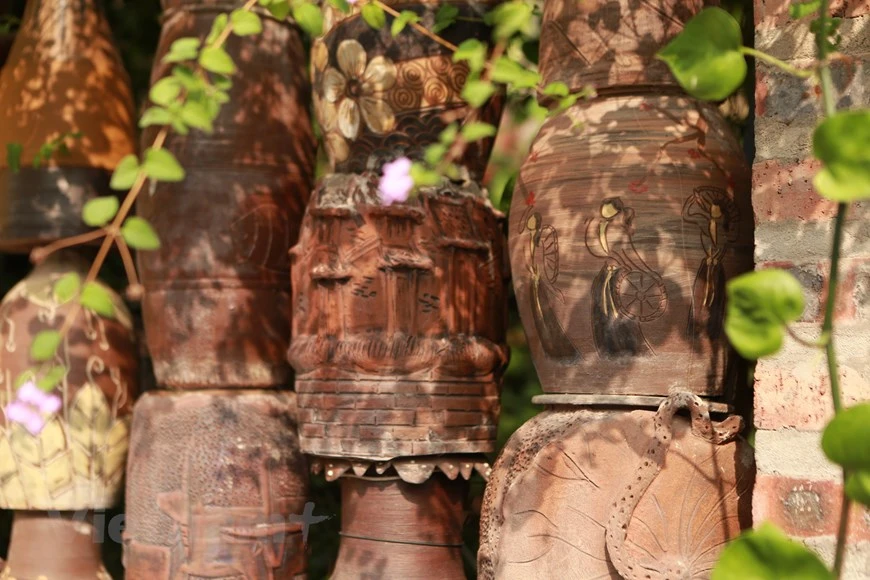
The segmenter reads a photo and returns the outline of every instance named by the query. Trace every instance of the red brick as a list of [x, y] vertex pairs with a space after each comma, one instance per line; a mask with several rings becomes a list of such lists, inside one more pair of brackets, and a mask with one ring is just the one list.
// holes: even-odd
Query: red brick
[[450, 395], [483, 395], [486, 393], [495, 393], [497, 389], [495, 385], [491, 383], [457, 383], [451, 385], [449, 391]]
[[326, 432], [325, 425], [321, 424], [309, 423], [303, 423], [300, 427], [300, 434], [302, 437], [317, 438], [322, 438], [326, 436]]
[[354, 425], [342, 425], [328, 424], [326, 430], [329, 438], [354, 438], [358, 436], [358, 427]]
[[455, 411], [447, 413], [445, 422], [443, 424], [449, 427], [460, 426], [473, 426], [485, 424], [491, 422], [487, 415], [477, 412], [469, 412]]
[[376, 412], [376, 415], [374, 423], [377, 425], [415, 425], [416, 413], [414, 410], [405, 410], [401, 411], [395, 410], [381, 410]]
[[393, 438], [392, 433], [389, 427], [365, 425], [359, 427], [359, 438], [362, 440], [390, 440]]
[[[753, 518], [754, 522], [770, 521], [779, 526], [789, 535], [800, 537], [808, 537], [836, 535], [839, 524], [842, 488], [838, 482], [802, 480], [772, 475], [758, 475], [753, 492]], [[864, 508], [856, 505], [850, 513], [849, 524], [850, 541], [861, 541], [870, 539], [870, 527], [868, 527], [868, 514]]]
[[356, 397], [356, 401], [355, 408], [360, 409], [393, 409], [396, 398], [394, 395], [380, 394], [376, 395], [366, 395]]
[[430, 410], [415, 410], [415, 424], [420, 425], [443, 424], [446, 416], [447, 412], [443, 410], [436, 411]]
[[430, 428], [426, 427], [412, 427], [396, 426], [389, 429], [395, 439], [403, 441], [425, 441], [429, 439], [429, 434]]
[[418, 408], [427, 409], [432, 407], [434, 397], [426, 395], [410, 395], [406, 396], [400, 395], [396, 395], [395, 400], [395, 408], [404, 409], [411, 409]]
[[353, 408], [358, 397], [346, 395], [337, 395], [327, 394], [321, 395], [317, 394], [313, 395], [299, 393], [297, 396], [297, 403], [300, 408], [319, 408], [323, 409], [332, 408]]
[[418, 382], [402, 381], [377, 381], [379, 393], [413, 394], [418, 393], [422, 384]]
[[752, 196], [756, 222], [793, 220], [806, 221], [813, 221], [833, 219], [836, 214], [836, 203], [826, 200], [815, 192], [812, 182], [813, 178], [821, 167], [821, 162], [812, 159], [792, 164], [774, 160], [760, 162], [753, 165]]
[[[788, 7], [794, 0], [754, 0], [754, 12], [756, 29], [771, 30], [790, 20], [788, 13]], [[831, 7], [833, 16], [850, 18], [870, 13], [870, 3], [865, 0], [832, 0]], [[805, 20], [810, 23], [812, 16], [807, 16]]]
[[497, 398], [493, 397], [484, 398], [482, 397], [452, 396], [448, 397], [441, 397], [435, 398], [432, 402], [432, 409], [444, 409], [461, 411], [466, 410], [490, 411], [497, 403]]

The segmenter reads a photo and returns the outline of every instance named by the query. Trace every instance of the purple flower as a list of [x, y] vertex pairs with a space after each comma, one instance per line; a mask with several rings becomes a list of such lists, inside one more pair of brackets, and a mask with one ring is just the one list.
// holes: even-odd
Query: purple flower
[[4, 410], [8, 421], [20, 423], [33, 435], [37, 435], [44, 429], [46, 416], [57, 413], [62, 406], [61, 399], [56, 395], [43, 392], [33, 381], [28, 381], [17, 390], [17, 399], [7, 404]]
[[347, 2], [349, 5], [353, 5], [357, 4], [358, 0], [347, 0]]
[[388, 206], [395, 202], [403, 202], [407, 200], [410, 193], [414, 186], [414, 181], [410, 174], [412, 163], [409, 158], [403, 157], [384, 165], [378, 189], [383, 205]]

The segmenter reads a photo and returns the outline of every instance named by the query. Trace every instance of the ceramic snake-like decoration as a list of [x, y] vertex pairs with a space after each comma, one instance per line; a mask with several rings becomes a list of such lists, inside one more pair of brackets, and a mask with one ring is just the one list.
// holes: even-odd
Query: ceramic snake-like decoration
[[687, 392], [678, 392], [670, 395], [659, 407], [654, 419], [654, 438], [645, 453], [634, 480], [626, 486], [621, 496], [616, 502], [606, 528], [606, 540], [607, 552], [614, 567], [625, 580], [681, 580], [688, 577], [689, 571], [686, 563], [677, 561], [654, 561], [642, 562], [623, 550], [629, 525], [636, 507], [661, 469], [672, 439], [672, 419], [680, 408], [690, 409], [692, 433], [717, 445], [726, 443], [734, 438], [743, 428], [743, 419], [738, 416], [730, 416], [721, 422], [711, 422], [707, 403], [695, 395]]

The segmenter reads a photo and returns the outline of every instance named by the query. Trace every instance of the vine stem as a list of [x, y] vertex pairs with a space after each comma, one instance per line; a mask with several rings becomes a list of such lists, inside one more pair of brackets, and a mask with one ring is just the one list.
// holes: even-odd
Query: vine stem
[[[457, 51], [458, 47], [434, 33], [433, 33], [423, 26], [415, 22], [410, 22], [409, 25], [420, 33], [453, 52]], [[373, 0], [372, 3], [393, 16], [397, 18], [401, 17], [400, 13], [391, 7], [385, 4], [380, 0]]]
[[790, 74], [802, 78], [812, 78], [817, 73], [812, 69], [804, 69], [798, 68], [767, 53], [745, 46], [741, 46], [739, 51], [743, 54], [760, 60], [777, 67]]

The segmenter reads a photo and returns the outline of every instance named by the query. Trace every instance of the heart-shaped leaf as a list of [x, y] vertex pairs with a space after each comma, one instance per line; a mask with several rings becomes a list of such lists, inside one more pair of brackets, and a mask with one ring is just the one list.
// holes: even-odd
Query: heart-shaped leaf
[[54, 356], [61, 341], [61, 336], [59, 332], [54, 330], [46, 330], [40, 332], [35, 336], [31, 345], [30, 353], [31, 359], [37, 362], [41, 362], [49, 360]]
[[764, 523], [756, 529], [746, 532], [725, 546], [711, 576], [712, 580], [817, 580], [833, 580], [833, 576], [817, 555], [802, 544], [789, 538], [771, 523]]
[[106, 288], [95, 282], [89, 282], [83, 286], [80, 301], [82, 306], [88, 308], [105, 317], [110, 318], [114, 317], [114, 305], [111, 296]]
[[823, 162], [824, 166], [814, 178], [814, 186], [820, 194], [829, 199], [839, 202], [848, 202], [870, 198], [870, 109], [857, 110], [840, 112], [824, 120], [816, 129], [813, 136], [813, 148], [815, 156]]
[[125, 241], [130, 247], [141, 250], [155, 250], [160, 248], [160, 242], [158, 236], [152, 227], [145, 219], [135, 216], [127, 219], [121, 229], [122, 235]]
[[867, 443], [870, 439], [870, 403], [865, 403], [843, 410], [834, 417], [824, 430], [822, 438], [822, 448], [829, 459], [845, 468], [859, 470], [870, 470], [870, 447]]
[[90, 227], [102, 227], [109, 223], [117, 214], [119, 207], [119, 202], [116, 196], [104, 196], [89, 200], [83, 207], [82, 212], [83, 221]]

